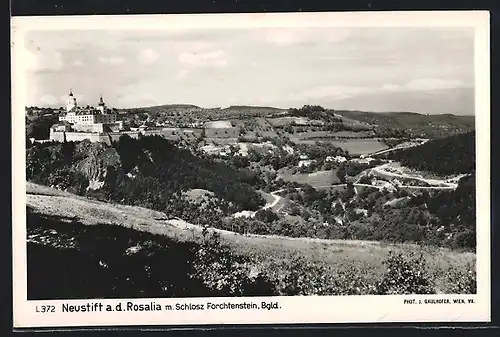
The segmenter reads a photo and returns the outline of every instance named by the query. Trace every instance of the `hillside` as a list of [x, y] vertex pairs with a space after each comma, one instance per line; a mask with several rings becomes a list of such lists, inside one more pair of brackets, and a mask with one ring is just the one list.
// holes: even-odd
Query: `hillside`
[[[237, 170], [221, 163], [195, 156], [188, 150], [179, 148], [169, 141], [160, 137], [147, 137], [136, 140], [123, 136], [113, 147], [100, 143], [81, 142], [34, 144], [27, 149], [27, 179], [44, 185], [55, 186], [82, 195], [90, 196], [100, 199], [135, 205], [139, 204], [148, 207], [160, 210], [167, 210], [178, 216], [187, 216], [207, 224], [220, 221], [220, 214], [227, 214], [242, 210], [255, 210], [266, 203], [252, 186], [258, 180], [256, 176]], [[200, 214], [201, 210], [184, 201], [180, 192], [197, 188], [211, 191], [217, 196], [219, 201], [211, 205], [210, 212], [206, 211]]]
[[[28, 295], [30, 299], [43, 298], [136, 297], [245, 296], [335, 294], [367, 294], [427, 292], [459, 292], [476, 291], [472, 288], [457, 289], [457, 279], [465, 279], [475, 262], [475, 254], [406, 244], [388, 245], [366, 241], [297, 239], [272, 236], [246, 236], [220, 231], [221, 241], [209, 235], [204, 240], [202, 228], [179, 220], [171, 220], [166, 214], [140, 207], [111, 204], [95, 201], [40, 185], [27, 183], [28, 238]], [[422, 254], [427, 263], [424, 269], [418, 269], [420, 286], [408, 283], [407, 288], [393, 288], [387, 268], [391, 268], [391, 262], [398, 268], [406, 268], [412, 259], [402, 260], [396, 256], [391, 257], [390, 253]], [[222, 259], [227, 262], [220, 265]]]
[[381, 130], [392, 129], [401, 129], [408, 130], [412, 136], [435, 138], [442, 137], [442, 135], [450, 135], [474, 130], [475, 124], [475, 117], [470, 115], [466, 116], [462, 116], [449, 114], [421, 114], [413, 112], [394, 112], [378, 113], [362, 111], [358, 111], [336, 110], [335, 113], [349, 118], [370, 124], [377, 125]]
[[[236, 232], [327, 239], [363, 239], [399, 243], [429, 244], [457, 249], [475, 249], [475, 185], [466, 183], [467, 177], [455, 177], [458, 189], [411, 192], [410, 204], [393, 207], [389, 213], [382, 204], [393, 199], [404, 197], [402, 189], [392, 192], [373, 187], [362, 195], [345, 186], [330, 186], [342, 181], [353, 182], [363, 171], [372, 170], [380, 177], [365, 176], [364, 184], [387, 184], [395, 178], [386, 178], [388, 173], [379, 166], [383, 161], [373, 161], [369, 164], [359, 164], [356, 160], [339, 165], [326, 161], [326, 157], [345, 156], [344, 151], [332, 145], [300, 145], [291, 154], [283, 149], [277, 153], [249, 151], [247, 157], [234, 155], [220, 158], [214, 155], [206, 155], [195, 149], [188, 150], [160, 137], [146, 137], [134, 140], [125, 136], [112, 146], [91, 142], [27, 144], [27, 180], [105, 201], [150, 208], [193, 223]], [[272, 193], [279, 190], [284, 192], [275, 198], [291, 199], [267, 210], [261, 191]], [[299, 153], [304, 153], [317, 163], [297, 169], [300, 158]], [[202, 208], [197, 200], [196, 194], [203, 190], [205, 194]], [[404, 184], [429, 184], [412, 178]], [[340, 210], [333, 206], [340, 200], [347, 205]], [[235, 214], [256, 215], [243, 218]], [[317, 193], [311, 185], [323, 191]], [[303, 189], [300, 194], [295, 188]]]
[[211, 119], [215, 118], [219, 119], [236, 118], [242, 119], [255, 118], [260, 118], [265, 117], [269, 115], [280, 114], [287, 111], [279, 108], [270, 107], [254, 106], [235, 106], [237, 105], [215, 110], [206, 110], [201, 112], [207, 117]]
[[475, 132], [473, 131], [438, 139], [432, 140], [420, 146], [408, 148], [403, 150], [395, 151], [388, 155], [392, 160], [400, 161], [402, 165], [410, 167], [419, 170], [428, 171], [442, 175], [458, 174], [463, 173], [471, 173], [475, 171]]

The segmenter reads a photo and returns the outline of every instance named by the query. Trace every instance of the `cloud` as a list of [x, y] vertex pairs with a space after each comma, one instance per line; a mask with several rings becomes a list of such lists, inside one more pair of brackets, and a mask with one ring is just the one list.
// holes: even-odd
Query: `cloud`
[[158, 59], [160, 55], [158, 53], [151, 49], [144, 49], [143, 51], [142, 49], [138, 56], [138, 61], [141, 63], [145, 64], [149, 64], [154, 62]]
[[433, 90], [448, 89], [463, 88], [468, 86], [464, 82], [455, 80], [450, 80], [434, 78], [422, 78], [412, 80], [402, 85], [390, 84], [386, 84], [382, 86], [382, 90], [387, 91], [391, 91], [395, 92], [400, 91], [424, 91]]
[[305, 43], [329, 43], [327, 44], [336, 43], [345, 40], [350, 36], [351, 32], [349, 29], [343, 28], [326, 29], [312, 28], [280, 28], [278, 29], [264, 30], [264, 40], [268, 43], [276, 46], [283, 47]]
[[177, 74], [177, 78], [180, 78], [181, 79], [186, 77], [189, 72], [189, 70], [187, 69], [181, 69]]
[[292, 45], [300, 41], [300, 39], [296, 31], [292, 30], [284, 29], [277, 29], [275, 30], [271, 30], [265, 33], [265, 41], [271, 44], [279, 46], [287, 46]]
[[73, 63], [74, 66], [83, 66], [84, 64], [82, 61], [77, 59], [78, 60], [74, 60]]
[[292, 97], [293, 100], [307, 100], [322, 99], [326, 98], [330, 99], [339, 100], [349, 98], [361, 94], [369, 93], [374, 90], [366, 87], [350, 86], [334, 85], [329, 86], [321, 86], [302, 91]]
[[397, 91], [402, 88], [402, 86], [393, 84], [385, 84], [382, 86], [382, 90], [387, 91]]
[[435, 79], [431, 78], [429, 79], [421, 79], [413, 80], [406, 84], [405, 87], [411, 90], [429, 90], [446, 89], [450, 89], [464, 87], [465, 85], [462, 81], [451, 80]]
[[216, 51], [200, 52], [202, 53], [194, 52], [184, 52], [178, 55], [178, 61], [182, 64], [197, 67], [218, 67], [216, 68], [224, 67], [228, 64], [227, 55], [224, 51], [220, 50], [214, 50]]
[[28, 71], [37, 71], [44, 70], [55, 71], [59, 71], [63, 69], [64, 65], [64, 61], [61, 52], [46, 53], [46, 52], [37, 51], [35, 52], [28, 52], [24, 55], [26, 55], [25, 63]]
[[122, 57], [116, 56], [111, 56], [107, 57], [103, 56], [101, 56], [98, 58], [99, 62], [111, 65], [119, 65], [124, 63], [125, 61], [126, 60]]
[[120, 103], [127, 106], [142, 106], [159, 104], [159, 101], [152, 95], [148, 93], [131, 93], [133, 94], [120, 95], [118, 98], [119, 103]]
[[173, 44], [173, 48], [178, 52], [198, 52], [209, 51], [217, 48], [215, 46], [212, 42], [197, 40], [193, 40], [195, 41], [187, 41], [177, 42]]
[[379, 87], [354, 86], [334, 85], [320, 86], [308, 89], [293, 95], [290, 99], [294, 101], [301, 101], [327, 99], [332, 100], [342, 100], [365, 94], [372, 94], [392, 92], [424, 91], [446, 89], [462, 88], [467, 87], [464, 82], [459, 81], [433, 78], [423, 78], [421, 79], [415, 79], [401, 85], [397, 84], [385, 84]]
[[51, 95], [47, 94], [45, 95], [43, 95], [39, 100], [40, 103], [44, 105], [55, 105], [59, 103], [60, 103], [57, 99], [57, 98]]

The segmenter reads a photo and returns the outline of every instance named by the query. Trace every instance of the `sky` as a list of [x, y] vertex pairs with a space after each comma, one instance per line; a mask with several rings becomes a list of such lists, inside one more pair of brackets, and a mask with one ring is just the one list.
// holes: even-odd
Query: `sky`
[[25, 37], [27, 76], [27, 105], [48, 106], [64, 106], [70, 87], [81, 105], [96, 105], [101, 93], [108, 106], [120, 108], [139, 107], [166, 104], [193, 104], [208, 108], [235, 105], [273, 106], [282, 108], [299, 107], [306, 104], [321, 105], [328, 108], [376, 111], [410, 111], [426, 113], [474, 114], [474, 29], [456, 28], [368, 27], [342, 27], [312, 28], [196, 29], [171, 31], [99, 30], [29, 31]]

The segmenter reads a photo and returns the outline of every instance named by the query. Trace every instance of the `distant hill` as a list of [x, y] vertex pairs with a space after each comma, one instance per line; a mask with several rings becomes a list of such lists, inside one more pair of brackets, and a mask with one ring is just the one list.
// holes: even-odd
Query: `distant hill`
[[475, 132], [467, 132], [467, 133], [455, 135], [440, 139], [432, 140], [420, 146], [394, 152], [388, 156], [395, 160], [400, 161], [402, 165], [414, 168], [420, 170], [428, 171], [444, 175], [466, 173], [473, 173], [475, 170]]
[[[404, 129], [410, 132], [410, 136], [436, 138], [474, 130], [475, 122], [475, 116], [471, 115], [436, 114], [425, 114], [414, 112], [399, 111], [389, 112], [380, 112], [353, 110], [325, 110], [327, 114], [333, 112], [335, 116], [341, 118], [345, 124], [353, 126], [362, 126], [366, 128], [377, 128], [381, 130], [388, 129]], [[288, 111], [288, 109], [283, 109], [274, 107], [262, 106], [235, 105], [224, 108], [213, 108], [209, 109], [189, 104], [170, 104], [168, 105], [162, 105], [128, 109], [121, 109], [130, 113], [146, 113], [155, 115], [172, 112], [189, 114], [193, 113], [201, 117], [204, 113], [211, 119], [252, 118], [275, 116]]]
[[184, 110], [201, 109], [201, 107], [195, 105], [187, 104], [165, 104], [167, 105], [162, 105], [143, 107], [133, 108], [119, 109], [122, 111], [133, 112], [137, 111], [138, 112], [161, 112], [171, 110]]
[[286, 109], [282, 109], [273, 107], [251, 106], [230, 106], [220, 110], [220, 113], [223, 118], [242, 117], [265, 117], [269, 115], [276, 114], [287, 111]]
[[352, 119], [377, 126], [382, 129], [408, 129], [414, 136], [418, 136], [434, 138], [471, 131], [475, 129], [475, 116], [467, 115], [439, 114], [435, 115], [431, 114], [423, 114], [412, 112], [391, 112], [379, 113], [362, 111], [340, 110], [336, 110], [335, 113], [343, 116]]
[[403, 90], [395, 92], [378, 92], [359, 95], [341, 100], [337, 100], [329, 102], [321, 102], [326, 106], [341, 110], [358, 110], [379, 112], [390, 111], [410, 111], [433, 114], [450, 113], [457, 115], [473, 115], [475, 107], [474, 104], [475, 100], [473, 88], [453, 88], [451, 89], [438, 89], [419, 91]]
[[237, 105], [235, 106], [230, 106], [222, 110], [245, 110], [262, 111], [269, 112], [267, 111], [274, 112], [287, 111], [284, 109], [273, 107], [253, 106], [247, 106], [243, 105], [239, 106]]
[[249, 112], [260, 112], [264, 113], [286, 111], [286, 109], [277, 108], [273, 107], [255, 106], [236, 105], [223, 108], [208, 108], [190, 104], [166, 104], [162, 105], [141, 107], [121, 109], [123, 111], [133, 111], [138, 110], [146, 112], [154, 112], [166, 110], [179, 109], [200, 109], [212, 111], [217, 110], [229, 112], [231, 111], [238, 112], [242, 111]]
[[150, 115], [158, 116], [164, 114], [169, 114], [173, 113], [190, 115], [191, 114], [195, 114], [200, 117], [205, 114], [209, 119], [247, 118], [256, 117], [265, 117], [271, 114], [274, 114], [287, 111], [286, 110], [272, 107], [252, 106], [231, 106], [224, 108], [217, 107], [215, 108], [206, 108], [189, 104], [170, 104], [166, 105], [163, 105], [125, 109], [121, 109], [121, 111], [131, 114], [138, 113], [146, 113]]

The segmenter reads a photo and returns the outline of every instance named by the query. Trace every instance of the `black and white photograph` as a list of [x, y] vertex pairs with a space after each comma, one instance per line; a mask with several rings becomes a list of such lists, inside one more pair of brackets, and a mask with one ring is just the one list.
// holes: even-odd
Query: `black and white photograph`
[[[399, 295], [397, 312], [406, 309], [405, 317], [411, 319], [411, 310], [449, 313], [456, 294], [463, 305], [472, 304], [481, 290], [480, 277], [489, 290], [489, 211], [479, 219], [478, 181], [482, 176], [482, 188], [489, 188], [489, 151], [483, 155], [484, 167], [479, 166], [479, 133], [488, 138], [489, 101], [478, 97], [479, 78], [478, 71], [478, 27], [428, 20], [429, 24], [375, 23], [315, 25], [311, 12], [302, 20], [285, 20], [283, 25], [272, 15], [226, 15], [228, 24], [204, 25], [203, 15], [193, 18], [162, 16], [167, 28], [133, 25], [133, 16], [120, 20], [97, 18], [62, 19], [44, 27], [42, 17], [20, 33], [16, 77], [22, 77], [13, 91], [22, 99], [22, 125], [15, 131], [24, 142], [18, 154], [25, 166], [13, 168], [26, 192], [19, 202], [26, 219], [15, 222], [15, 238], [25, 280], [17, 284], [26, 301], [47, 304], [56, 299], [55, 313], [99, 311], [93, 300], [120, 300], [128, 314], [170, 310], [203, 317], [205, 311], [217, 312], [223, 322], [226, 309], [238, 309], [229, 315], [249, 316], [284, 311], [280, 298], [343, 298], [359, 304], [362, 297], [389, 298]], [[319, 23], [335, 20], [318, 13]], [[185, 300], [164, 305], [158, 299]], [[221, 14], [208, 22], [224, 22]]]

